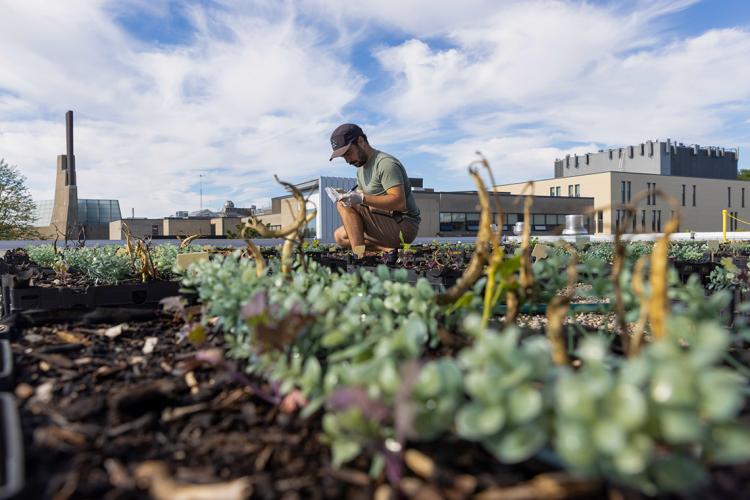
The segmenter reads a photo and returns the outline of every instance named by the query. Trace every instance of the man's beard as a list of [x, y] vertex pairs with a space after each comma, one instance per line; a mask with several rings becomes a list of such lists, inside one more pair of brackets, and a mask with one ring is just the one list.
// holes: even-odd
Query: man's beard
[[355, 149], [356, 153], [356, 158], [349, 164], [355, 167], [361, 167], [365, 165], [367, 161], [365, 157], [364, 152], [360, 146], [356, 145], [352, 145]]

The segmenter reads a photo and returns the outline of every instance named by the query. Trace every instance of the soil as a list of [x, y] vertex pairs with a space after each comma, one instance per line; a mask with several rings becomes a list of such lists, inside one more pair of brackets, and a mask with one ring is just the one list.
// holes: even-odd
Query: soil
[[[319, 419], [303, 419], [280, 412], [278, 408], [255, 396], [250, 388], [233, 380], [232, 373], [192, 362], [197, 348], [186, 340], [178, 343], [177, 330], [167, 317], [121, 324], [60, 324], [27, 328], [14, 346], [17, 371], [17, 386], [27, 459], [28, 498], [148, 498], [147, 481], [136, 481], [146, 461], [163, 461], [170, 478], [178, 482], [213, 483], [246, 477], [255, 498], [364, 498], [372, 495], [372, 486], [357, 475], [354, 482], [337, 479], [338, 473], [330, 472], [329, 450], [316, 438], [320, 431]], [[157, 340], [150, 353], [145, 346]]]
[[[180, 338], [179, 327], [173, 319], [147, 310], [129, 312], [121, 309], [108, 316], [99, 309], [93, 314], [59, 312], [59, 321], [54, 323], [54, 312], [44, 312], [43, 324], [22, 324], [14, 345], [18, 397], [26, 451], [27, 498], [178, 498], [182, 488], [209, 487], [209, 498], [229, 498], [226, 489], [241, 488], [254, 498], [390, 498], [393, 491], [382, 476], [372, 479], [368, 475], [369, 462], [362, 458], [340, 470], [331, 469], [329, 448], [320, 441], [321, 428], [319, 414], [307, 419], [281, 411], [273, 388], [257, 380], [244, 380], [235, 367], [225, 361], [217, 365], [214, 348], [221, 347], [221, 335], [210, 336], [200, 347]], [[523, 493], [532, 497], [546, 496], [550, 482], [560, 485], [575, 498], [596, 498], [617, 495], [621, 498], [642, 498], [636, 493], [559, 473], [548, 463], [534, 460], [513, 466], [501, 465], [476, 444], [446, 438], [432, 443], [411, 443], [404, 476], [399, 484], [401, 497], [462, 499], [478, 493], [480, 498], [494, 498]], [[750, 465], [713, 470], [713, 484], [700, 494], [701, 498], [741, 498], [750, 479]], [[212, 353], [213, 364], [196, 361], [197, 352]]]

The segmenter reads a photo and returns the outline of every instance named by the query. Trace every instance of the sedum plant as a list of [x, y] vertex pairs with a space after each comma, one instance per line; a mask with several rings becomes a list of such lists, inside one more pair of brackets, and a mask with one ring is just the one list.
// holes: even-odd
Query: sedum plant
[[660, 491], [684, 491], [696, 487], [706, 478], [705, 465], [734, 463], [750, 459], [750, 429], [734, 421], [745, 399], [744, 390], [747, 381], [734, 371], [720, 366], [729, 342], [729, 335], [721, 326], [710, 322], [696, 323], [687, 318], [674, 316], [669, 322], [669, 337], [646, 346], [640, 356], [620, 362], [613, 357], [603, 339], [592, 337], [585, 340], [578, 351], [584, 367], [575, 372], [567, 368], [562, 370], [554, 384], [554, 449], [570, 469], [593, 475], [603, 475], [638, 488], [650, 494]]
[[505, 329], [502, 333], [482, 329], [477, 317], [469, 316], [464, 323], [465, 328], [474, 338], [474, 344], [459, 353], [459, 362], [464, 375], [465, 390], [469, 400], [456, 413], [456, 431], [460, 437], [479, 442], [500, 460], [506, 463], [516, 463], [527, 459], [536, 454], [547, 443], [548, 431], [545, 421], [545, 415], [548, 411], [543, 392], [543, 384], [550, 376], [551, 362], [549, 346], [545, 338], [540, 336], [530, 338], [520, 343], [520, 331], [515, 325]]

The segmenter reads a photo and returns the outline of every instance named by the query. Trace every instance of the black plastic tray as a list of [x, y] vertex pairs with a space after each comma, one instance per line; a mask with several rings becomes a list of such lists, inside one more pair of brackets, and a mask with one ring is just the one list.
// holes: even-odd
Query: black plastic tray
[[0, 339], [0, 391], [5, 391], [13, 389], [14, 376], [13, 354], [11, 348], [10, 341], [6, 339]]
[[19, 498], [25, 485], [24, 474], [24, 452], [21, 425], [15, 398], [11, 393], [4, 392], [0, 394], [0, 449], [2, 463], [0, 465], [2, 472], [0, 479], [0, 500]]
[[179, 294], [179, 281], [158, 281], [142, 283], [132, 283], [116, 285], [91, 286], [80, 289], [58, 287], [54, 288], [34, 287], [19, 288], [5, 285], [10, 281], [3, 279], [3, 315], [7, 315], [17, 312], [29, 310], [70, 309], [90, 309], [109, 306], [156, 305], [163, 298]]

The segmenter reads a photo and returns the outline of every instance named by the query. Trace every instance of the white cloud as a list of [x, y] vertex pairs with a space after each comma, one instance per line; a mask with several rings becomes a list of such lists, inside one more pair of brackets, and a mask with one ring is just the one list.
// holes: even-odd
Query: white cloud
[[3, 18], [13, 29], [0, 32], [0, 65], [13, 70], [0, 72], [0, 89], [10, 93], [0, 97], [0, 109], [47, 118], [30, 121], [0, 117], [0, 155], [20, 167], [37, 199], [50, 198], [53, 189], [55, 156], [64, 152], [64, 110], [76, 109], [76, 150], [80, 196], [118, 198], [124, 208], [134, 206], [140, 214], [165, 215], [176, 209], [197, 207], [197, 196], [193, 193], [199, 173], [205, 173], [207, 185], [225, 189], [218, 199], [234, 198], [238, 204], [267, 196], [273, 187], [272, 174], [298, 179], [314, 175], [327, 161], [327, 137], [343, 107], [357, 96], [364, 79], [320, 44], [315, 32], [297, 27], [293, 13], [266, 19], [195, 7], [191, 13], [200, 30], [191, 45], [174, 47], [150, 47], [133, 39], [113, 22], [104, 2], [68, 4], [54, 2], [46, 11], [39, 2], [11, 2]]
[[[351, 175], [350, 167], [327, 163], [327, 134], [341, 121], [360, 120], [375, 144], [395, 153], [407, 151], [433, 155], [437, 162], [424, 184], [443, 189], [471, 188], [464, 169], [477, 149], [486, 154], [496, 168], [498, 183], [551, 176], [554, 157], [656, 137], [750, 147], [747, 116], [750, 105], [750, 32], [740, 28], [708, 31], [698, 36], [682, 39], [668, 23], [669, 15], [691, 5], [695, 0], [648, 1], [596, 4], [580, 1], [429, 1], [261, 0], [253, 2], [218, 0], [213, 8], [190, 3], [178, 7], [194, 26], [189, 41], [176, 45], [147, 43], [117, 25], [115, 17], [140, 9], [152, 16], [167, 16], [175, 7], [166, 0], [81, 0], [75, 1], [5, 0], [0, 45], [0, 156], [21, 167], [37, 200], [52, 197], [55, 156], [64, 152], [64, 111], [76, 110], [76, 149], [81, 197], [119, 198], [124, 212], [155, 216], [198, 207], [198, 175], [204, 173], [204, 206], [219, 207], [226, 198], [241, 204], [257, 203], [275, 191], [272, 175], [300, 182], [321, 174]], [[362, 60], [362, 46], [381, 66]], [[368, 90], [367, 83], [377, 79], [377, 90]]]
[[421, 123], [424, 128], [454, 126], [457, 138], [422, 148], [441, 158], [444, 168], [463, 169], [473, 150], [482, 149], [500, 168], [503, 182], [533, 176], [548, 177], [552, 175], [552, 159], [565, 153], [585, 152], [579, 147], [561, 149], [555, 145], [568, 142], [590, 144], [622, 144], [669, 136], [686, 142], [720, 138], [716, 133], [732, 122], [727, 106], [747, 110], [750, 102], [750, 69], [744, 61], [750, 60], [750, 32], [740, 29], [713, 30], [693, 38], [666, 42], [652, 24], [656, 16], [684, 7], [688, 2], [665, 3], [626, 13], [606, 7], [558, 2], [535, 2], [515, 5], [490, 18], [484, 26], [456, 30], [448, 34], [457, 46], [449, 49], [435, 49], [417, 38], [375, 53], [385, 69], [395, 78], [396, 83], [384, 96], [384, 106], [394, 123]]

